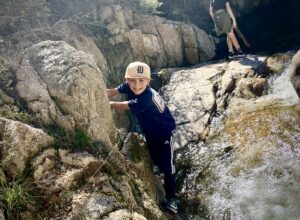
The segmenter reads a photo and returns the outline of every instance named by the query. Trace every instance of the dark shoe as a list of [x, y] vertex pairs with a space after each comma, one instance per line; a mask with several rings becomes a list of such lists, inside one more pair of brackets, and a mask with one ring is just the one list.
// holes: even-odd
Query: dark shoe
[[159, 167], [155, 165], [153, 165], [153, 169], [154, 175], [160, 176], [161, 172]]
[[232, 59], [236, 57], [235, 53], [233, 51], [229, 51], [228, 54], [228, 59]]
[[240, 58], [247, 56], [246, 55], [242, 50], [238, 50], [236, 54], [237, 57]]
[[176, 198], [175, 200], [174, 198], [169, 200], [166, 202], [166, 209], [175, 214], [177, 214], [178, 209], [177, 204]]

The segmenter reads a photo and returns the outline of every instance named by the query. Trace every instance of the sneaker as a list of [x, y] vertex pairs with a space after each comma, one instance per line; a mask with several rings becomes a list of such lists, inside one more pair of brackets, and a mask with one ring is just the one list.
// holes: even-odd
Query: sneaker
[[176, 199], [173, 198], [173, 199], [168, 200], [166, 203], [166, 209], [170, 211], [175, 214], [177, 214], [178, 209], [177, 207], [177, 203]]
[[234, 51], [229, 51], [228, 54], [228, 59], [232, 59], [236, 57]]
[[246, 55], [242, 50], [238, 50], [236, 54], [237, 57], [240, 58], [247, 56]]
[[153, 171], [154, 175], [160, 176], [161, 172], [159, 167], [155, 165], [153, 165]]

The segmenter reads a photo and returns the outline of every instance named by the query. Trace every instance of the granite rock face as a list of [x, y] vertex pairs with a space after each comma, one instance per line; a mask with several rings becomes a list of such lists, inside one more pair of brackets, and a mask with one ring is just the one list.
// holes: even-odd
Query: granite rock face
[[103, 143], [110, 144], [114, 129], [111, 112], [106, 93], [106, 87], [104, 83], [103, 76], [93, 59], [87, 54], [72, 47], [63, 41], [44, 41], [28, 48], [22, 60], [22, 64], [17, 71], [17, 80], [16, 89], [19, 95], [26, 103], [29, 109], [39, 117], [45, 124], [56, 124], [67, 130], [72, 132], [81, 130], [87, 132], [92, 138], [103, 141]]
[[296, 92], [300, 98], [300, 51], [298, 51], [294, 56], [292, 60], [292, 62], [289, 68], [289, 76], [292, 83]]
[[21, 122], [10, 120], [0, 117], [0, 144], [1, 148], [0, 152], [1, 158], [0, 158], [3, 162], [4, 170], [8, 175], [10, 177], [14, 178], [18, 178], [27, 167], [27, 164], [30, 162], [31, 158], [38, 154], [39, 152], [53, 144], [53, 138], [46, 134], [46, 133], [39, 129], [34, 128]]

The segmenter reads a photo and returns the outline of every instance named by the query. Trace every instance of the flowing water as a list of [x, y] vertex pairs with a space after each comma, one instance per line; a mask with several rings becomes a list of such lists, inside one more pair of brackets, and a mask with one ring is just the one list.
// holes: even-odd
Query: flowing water
[[280, 220], [284, 219], [295, 220], [300, 220], [300, 106], [299, 99], [288, 79], [287, 68], [280, 76], [274, 77], [269, 80], [270, 87], [269, 94], [253, 101], [245, 100], [233, 100], [229, 106], [226, 116], [218, 125], [219, 133], [205, 143], [200, 143], [188, 146], [186, 150], [179, 154], [179, 159], [185, 168], [184, 180], [180, 183], [182, 200], [186, 207], [184, 219], [231, 219]]

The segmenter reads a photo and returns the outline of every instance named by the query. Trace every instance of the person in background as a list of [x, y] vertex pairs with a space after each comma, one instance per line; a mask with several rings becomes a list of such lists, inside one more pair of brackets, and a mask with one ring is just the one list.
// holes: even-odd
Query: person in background
[[[234, 33], [234, 28], [238, 26], [237, 25], [236, 19], [233, 13], [228, 0], [211, 0], [210, 5], [209, 12], [214, 22], [217, 34], [219, 35], [223, 33], [227, 34], [228, 57], [230, 59], [231, 59], [235, 57], [244, 57], [245, 55], [241, 49], [236, 37]], [[235, 49], [237, 51], [234, 51], [234, 47]]]
[[114, 101], [110, 101], [110, 108], [122, 110], [130, 109], [134, 114], [143, 130], [150, 153], [150, 155], [154, 165], [154, 174], [159, 175], [161, 170], [164, 174], [164, 185], [167, 202], [164, 204], [167, 209], [173, 213], [177, 214], [177, 202], [175, 198], [175, 173], [174, 154], [172, 138], [175, 132], [176, 126], [175, 121], [170, 111], [161, 97], [156, 91], [149, 86], [151, 78], [150, 68], [147, 64], [140, 62], [133, 62], [128, 65], [125, 75], [125, 82], [120, 85], [116, 88], [111, 89], [107, 89], [108, 97], [112, 97], [121, 93], [125, 93], [128, 97], [128, 101], [118, 102]]

